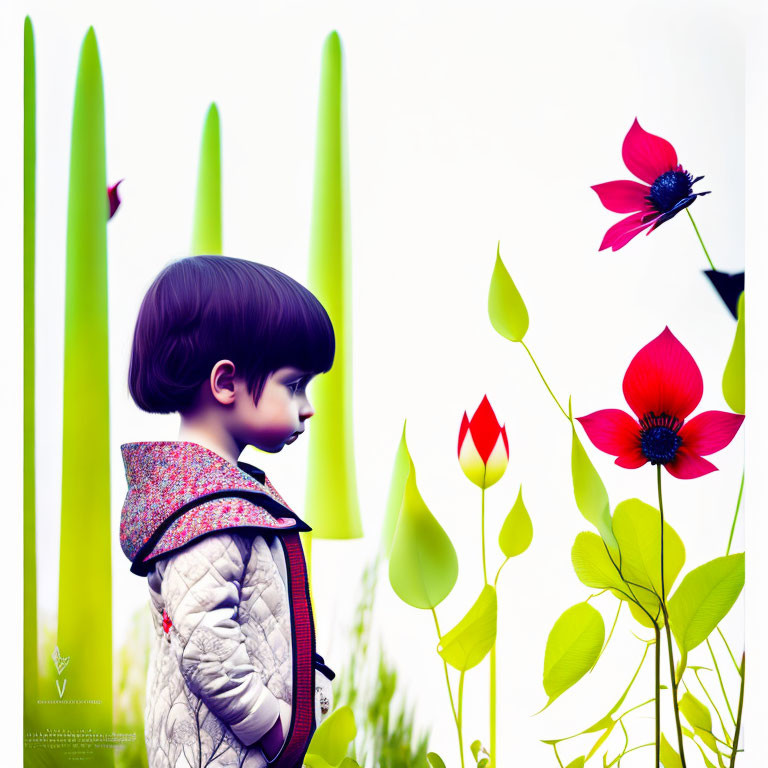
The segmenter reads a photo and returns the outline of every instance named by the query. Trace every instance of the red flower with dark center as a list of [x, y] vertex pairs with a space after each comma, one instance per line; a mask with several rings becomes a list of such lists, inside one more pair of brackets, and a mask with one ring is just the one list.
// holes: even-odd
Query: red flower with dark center
[[691, 204], [697, 196], [710, 194], [706, 192], [692, 193], [692, 185], [704, 177], [693, 178], [678, 162], [674, 147], [667, 140], [644, 131], [636, 118], [623, 142], [622, 155], [627, 169], [646, 184], [630, 180], [612, 181], [592, 186], [605, 207], [614, 212], [632, 214], [613, 225], [606, 233], [599, 250], [610, 248], [616, 252], [642, 231], [648, 229], [647, 234]]
[[624, 411], [616, 409], [601, 410], [577, 419], [583, 426], [589, 438], [598, 449], [617, 457], [614, 463], [628, 469], [639, 468], [649, 461], [654, 465], [663, 465], [670, 474], [681, 479], [693, 479], [717, 470], [714, 465], [702, 457], [723, 449], [732, 441], [744, 419], [743, 415], [720, 411], [706, 411], [684, 421], [700, 402], [703, 392], [703, 381], [699, 368], [688, 351], [666, 327], [660, 335], [640, 350], [631, 361], [623, 381], [623, 390], [626, 401], [636, 416], [637, 421]]

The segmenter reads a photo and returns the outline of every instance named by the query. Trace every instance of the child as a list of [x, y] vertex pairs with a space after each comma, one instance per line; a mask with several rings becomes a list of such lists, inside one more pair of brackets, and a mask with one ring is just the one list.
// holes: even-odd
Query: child
[[237, 459], [247, 444], [274, 453], [296, 440], [313, 414], [305, 389], [315, 374], [329, 371], [336, 350], [332, 325], [322, 305], [305, 287], [273, 268], [239, 259], [216, 256], [197, 256], [173, 261], [157, 276], [142, 302], [135, 329], [129, 372], [129, 391], [139, 407], [147, 412], [181, 414], [179, 441], [129, 443], [122, 446], [128, 489], [121, 521], [121, 547], [132, 563], [132, 572], [147, 576], [155, 631], [147, 687], [145, 737], [150, 768], [264, 768], [300, 768], [314, 730], [331, 707], [333, 673], [315, 651], [315, 637], [304, 557], [298, 531], [312, 530], [288, 506], [261, 470]]

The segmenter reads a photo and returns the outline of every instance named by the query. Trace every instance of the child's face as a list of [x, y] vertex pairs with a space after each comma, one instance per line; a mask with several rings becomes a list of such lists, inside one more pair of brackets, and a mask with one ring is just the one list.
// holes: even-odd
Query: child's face
[[270, 374], [266, 381], [257, 405], [253, 404], [253, 398], [247, 391], [244, 380], [235, 380], [240, 396], [236, 398], [230, 426], [234, 437], [243, 445], [251, 445], [268, 452], [279, 452], [286, 445], [295, 441], [304, 430], [304, 422], [315, 413], [307, 397], [306, 387], [314, 375], [293, 367], [283, 367]]

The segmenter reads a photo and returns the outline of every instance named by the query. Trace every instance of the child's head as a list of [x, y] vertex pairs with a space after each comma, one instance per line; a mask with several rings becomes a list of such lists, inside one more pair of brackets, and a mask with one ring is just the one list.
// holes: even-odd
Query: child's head
[[194, 256], [173, 261], [160, 272], [145, 295], [136, 322], [129, 371], [129, 391], [136, 404], [143, 410], [154, 413], [189, 412], [196, 408], [206, 383], [211, 382], [220, 370], [221, 360], [232, 363], [223, 370], [239, 380], [257, 404], [272, 374], [290, 367], [310, 375], [329, 371], [336, 350], [333, 329], [325, 309], [311, 292], [290, 277], [271, 267], [241, 259], [221, 256]]

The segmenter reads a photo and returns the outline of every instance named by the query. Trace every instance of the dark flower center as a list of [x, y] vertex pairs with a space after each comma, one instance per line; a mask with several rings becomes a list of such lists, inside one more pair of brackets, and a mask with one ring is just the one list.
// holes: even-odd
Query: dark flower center
[[651, 187], [648, 199], [653, 207], [660, 213], [668, 212], [680, 202], [692, 194], [692, 188], [693, 180], [691, 174], [683, 170], [678, 165], [678, 170], [668, 171], [657, 177]]
[[640, 422], [641, 430], [641, 450], [643, 454], [653, 465], [666, 464], [673, 460], [682, 440], [678, 434], [683, 422], [664, 413], [658, 416], [651, 412], [643, 417]]

